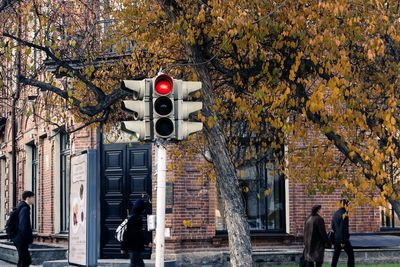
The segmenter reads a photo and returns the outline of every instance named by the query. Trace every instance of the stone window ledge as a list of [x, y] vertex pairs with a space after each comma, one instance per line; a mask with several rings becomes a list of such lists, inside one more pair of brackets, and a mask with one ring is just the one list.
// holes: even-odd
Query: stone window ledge
[[58, 234], [54, 234], [53, 237], [59, 239], [67, 239], [69, 238], [69, 234], [67, 233], [56, 233]]

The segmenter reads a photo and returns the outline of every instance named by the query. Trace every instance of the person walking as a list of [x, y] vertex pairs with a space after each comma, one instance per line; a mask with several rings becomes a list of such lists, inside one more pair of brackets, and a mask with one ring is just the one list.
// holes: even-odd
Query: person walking
[[348, 258], [347, 267], [354, 267], [355, 265], [354, 253], [353, 248], [350, 241], [349, 226], [349, 219], [347, 209], [349, 202], [347, 199], [342, 199], [340, 202], [340, 207], [333, 216], [331, 226], [334, 233], [334, 252], [331, 267], [336, 267], [339, 259], [342, 248], [347, 254]]
[[33, 243], [33, 237], [30, 217], [30, 206], [34, 204], [34, 193], [30, 191], [25, 191], [22, 195], [22, 200], [19, 204], [17, 209], [18, 219], [18, 223], [16, 235], [12, 240], [17, 250], [18, 254], [18, 260], [17, 267], [28, 267], [32, 263], [31, 256], [29, 252], [29, 245]]
[[128, 218], [127, 228], [126, 232], [124, 236], [124, 240], [121, 244], [121, 253], [126, 254], [129, 250], [130, 254], [130, 267], [145, 267], [144, 262], [142, 256], [142, 252], [144, 251], [145, 245], [147, 245], [151, 242], [146, 242], [145, 232], [143, 229], [143, 225], [142, 214], [145, 209], [145, 202], [142, 200], [137, 200], [134, 204], [132, 210], [132, 215]]
[[304, 257], [306, 266], [310, 267], [314, 266], [314, 261], [317, 267], [321, 267], [323, 263], [324, 257], [325, 248], [331, 246], [330, 242], [327, 235], [325, 225], [324, 219], [320, 215], [321, 205], [316, 205], [312, 207], [311, 214], [306, 220], [304, 230]]

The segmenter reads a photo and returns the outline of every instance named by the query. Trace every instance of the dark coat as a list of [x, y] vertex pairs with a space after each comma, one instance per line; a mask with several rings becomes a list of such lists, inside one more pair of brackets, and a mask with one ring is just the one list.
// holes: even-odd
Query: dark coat
[[304, 232], [304, 246], [305, 244], [304, 252], [304, 256], [306, 261], [311, 262], [323, 262], [324, 256], [325, 247], [330, 247], [330, 242], [327, 235], [325, 227], [325, 223], [322, 217], [318, 215], [308, 217], [305, 223]]
[[331, 226], [335, 234], [335, 243], [338, 244], [343, 244], [349, 241], [350, 237], [349, 230], [349, 220], [347, 215], [346, 214], [345, 216], [346, 212], [345, 208], [340, 208], [333, 216]]
[[142, 214], [145, 208], [145, 205], [143, 201], [140, 200], [135, 202], [132, 211], [132, 216], [128, 219], [127, 230], [124, 236], [124, 240], [121, 244], [121, 249], [127, 251], [127, 250], [139, 252], [137, 251], [144, 251], [145, 246], [149, 243], [146, 239], [145, 231], [143, 228], [143, 216]]
[[30, 213], [30, 207], [25, 201], [21, 201], [19, 204], [17, 209], [18, 213], [18, 228], [16, 236], [12, 239], [12, 240], [16, 246], [20, 246], [27, 245], [33, 243], [33, 237], [31, 224]]

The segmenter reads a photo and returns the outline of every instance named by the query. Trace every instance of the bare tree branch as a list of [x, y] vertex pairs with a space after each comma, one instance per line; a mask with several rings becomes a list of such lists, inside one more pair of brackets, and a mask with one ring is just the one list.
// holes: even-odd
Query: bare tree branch
[[96, 100], [99, 102], [105, 97], [105, 93], [98, 87], [89, 80], [76, 69], [71, 66], [66, 62], [62, 60], [55, 56], [55, 54], [51, 51], [49, 47], [45, 47], [22, 39], [6, 32], [3, 32], [3, 36], [10, 38], [25, 46], [38, 49], [46, 53], [46, 55], [50, 58], [58, 65], [65, 68], [66, 69], [70, 72], [77, 78], [83, 82], [94, 94], [96, 96]]
[[67, 100], [72, 98], [72, 103], [81, 113], [91, 117], [101, 113], [117, 102], [125, 97], [129, 96], [129, 93], [119, 88], [108, 95], [105, 95], [102, 99], [97, 105], [87, 106], [83, 106], [80, 100], [73, 96], [69, 96], [67, 92], [59, 88], [48, 83], [42, 82], [35, 79], [29, 78], [22, 76], [20, 76], [18, 80], [24, 84], [34, 86], [46, 91], [50, 91]]

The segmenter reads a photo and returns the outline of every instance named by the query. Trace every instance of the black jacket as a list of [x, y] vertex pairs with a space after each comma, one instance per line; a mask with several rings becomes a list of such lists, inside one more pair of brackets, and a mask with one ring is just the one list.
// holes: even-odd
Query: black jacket
[[33, 237], [31, 224], [30, 215], [30, 207], [25, 201], [21, 201], [18, 206], [17, 211], [18, 209], [18, 227], [17, 234], [12, 240], [16, 246], [26, 245], [29, 244], [33, 243]]
[[335, 243], [340, 244], [346, 243], [350, 239], [349, 228], [349, 219], [345, 209], [344, 208], [340, 208], [333, 216], [332, 221], [332, 230], [334, 231], [335, 235]]
[[125, 250], [136, 251], [144, 251], [145, 246], [149, 243], [146, 239], [145, 230], [143, 229], [143, 225], [142, 214], [145, 208], [145, 204], [141, 199], [135, 202], [132, 212], [134, 214], [129, 218], [127, 226], [127, 230], [124, 236], [124, 240], [121, 244], [121, 249], [127, 251]]

